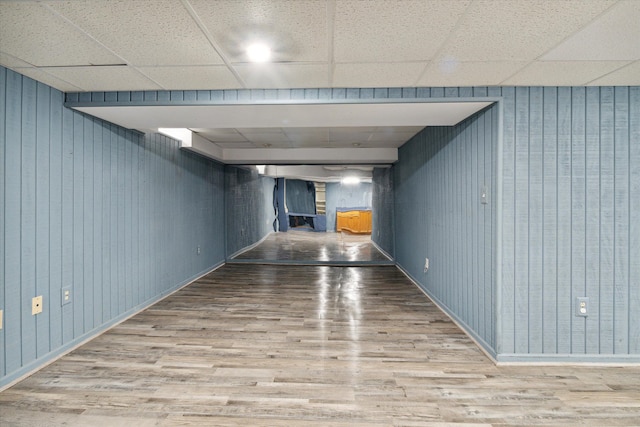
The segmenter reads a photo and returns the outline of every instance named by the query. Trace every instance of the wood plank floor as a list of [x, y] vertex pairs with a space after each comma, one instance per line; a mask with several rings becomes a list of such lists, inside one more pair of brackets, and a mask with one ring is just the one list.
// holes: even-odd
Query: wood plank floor
[[394, 267], [355, 267], [248, 265], [226, 265], [95, 339], [13, 387], [0, 394], [0, 426], [72, 425], [93, 426], [373, 426], [523, 426], [636, 426], [640, 425], [640, 367], [495, 367], [465, 335]]
[[291, 230], [287, 232], [273, 233], [257, 246], [235, 257], [240, 260], [295, 261], [333, 262], [390, 262], [387, 257], [383, 254], [372, 244], [370, 235], [358, 235], [345, 232], [312, 232]]

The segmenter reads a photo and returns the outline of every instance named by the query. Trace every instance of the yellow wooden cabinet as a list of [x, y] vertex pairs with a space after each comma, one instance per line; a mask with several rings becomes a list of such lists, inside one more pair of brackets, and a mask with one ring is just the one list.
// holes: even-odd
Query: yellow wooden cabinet
[[350, 210], [348, 211], [338, 211], [336, 217], [336, 231], [340, 231], [345, 230], [353, 233], [364, 234], [371, 234], [372, 222], [371, 210]]

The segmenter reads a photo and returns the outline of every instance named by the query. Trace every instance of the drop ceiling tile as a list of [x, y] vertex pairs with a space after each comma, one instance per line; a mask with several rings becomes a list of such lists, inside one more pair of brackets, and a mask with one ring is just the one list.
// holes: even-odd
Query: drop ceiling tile
[[279, 127], [272, 127], [270, 128], [237, 128], [236, 130], [241, 134], [249, 136], [257, 134], [263, 134], [267, 133], [284, 135], [284, 129]]
[[406, 132], [398, 130], [393, 133], [382, 133], [378, 132], [371, 135], [371, 137], [367, 143], [387, 143], [397, 147], [412, 138], [417, 133], [412, 131]]
[[617, 4], [584, 28], [571, 36], [541, 58], [544, 60], [640, 60], [640, 1], [633, 0], [631, 1], [622, 1]]
[[528, 64], [526, 61], [506, 61], [482, 62], [478, 61], [466, 62], [459, 62], [449, 59], [444, 58], [429, 64], [418, 82], [419, 86], [435, 87], [458, 86], [486, 86], [497, 85]]
[[63, 92], [77, 92], [83, 90], [81, 88], [47, 73], [37, 68], [30, 67], [26, 68], [14, 68], [15, 71], [42, 83], [46, 84], [50, 86]]
[[474, 1], [440, 52], [441, 56], [448, 57], [461, 62], [476, 61], [490, 61], [507, 60], [512, 61], [533, 60], [541, 55], [584, 26], [613, 4], [616, 0], [568, 0], [560, 1], [538, 0], [517, 1], [509, 0]]
[[327, 7], [324, 1], [307, 0], [285, 1], [247, 1], [227, 0], [214, 2], [209, 0], [189, 0], [195, 11], [231, 62], [247, 62], [245, 50], [248, 45], [259, 40], [270, 45], [274, 62], [328, 62]]
[[293, 147], [291, 142], [289, 141], [284, 141], [278, 140], [280, 141], [266, 142], [260, 142], [252, 141], [253, 143], [253, 147], [256, 148], [291, 148]]
[[502, 83], [506, 85], [549, 86], [582, 85], [621, 67], [628, 63], [623, 61], [538, 61], [531, 64]]
[[216, 145], [222, 148], [228, 148], [232, 149], [241, 148], [245, 149], [246, 148], [254, 148], [257, 146], [253, 143], [248, 141], [244, 142], [215, 142], [215, 146]]
[[289, 144], [290, 142], [289, 138], [283, 133], [269, 133], [257, 134], [245, 135], [248, 140], [256, 144], [271, 144], [275, 146], [277, 144]]
[[640, 61], [637, 61], [614, 71], [602, 77], [588, 83], [588, 85], [605, 86], [625, 86], [629, 85], [636, 86], [640, 85]]
[[415, 86], [417, 81], [425, 66], [425, 63], [361, 63], [357, 64], [336, 64], [334, 68], [333, 83], [333, 87], [398, 87]]
[[237, 142], [247, 142], [247, 138], [246, 138], [234, 129], [192, 129], [192, 130], [208, 140], [215, 143], [222, 142], [228, 143]]
[[113, 66], [109, 67], [64, 67], [42, 68], [42, 70], [54, 76], [64, 80], [80, 88], [84, 91], [107, 91], [130, 90], [160, 90], [162, 88], [133, 69], [125, 66]]
[[144, 74], [167, 90], [198, 90], [221, 89], [238, 89], [243, 87], [226, 66], [177, 66], [175, 67], [139, 67], [138, 69]]
[[9, 68], [16, 68], [20, 67], [24, 68], [28, 68], [32, 67], [32, 65], [9, 54], [0, 51], [0, 65]]
[[329, 66], [325, 64], [287, 64], [269, 63], [267, 64], [239, 64], [234, 67], [246, 84], [247, 88], [265, 89], [280, 88], [295, 88], [328, 87]]
[[35, 66], [60, 66], [110, 64], [120, 64], [124, 61], [112, 53], [95, 41], [45, 7], [38, 3], [28, 2], [2, 2], [0, 9], [0, 37], [3, 52]]
[[470, 1], [404, 1], [400, 3], [391, 1], [368, 1], [353, 0], [336, 2], [334, 38], [334, 58], [336, 62], [385, 62], [424, 61], [432, 59], [469, 5]]
[[49, 5], [113, 51], [126, 59], [127, 63], [138, 66], [177, 65], [208, 65], [223, 64], [222, 60], [179, 0], [149, 0], [141, 1], [119, 0], [101, 1], [84, 0], [69, 2], [50, 1]]

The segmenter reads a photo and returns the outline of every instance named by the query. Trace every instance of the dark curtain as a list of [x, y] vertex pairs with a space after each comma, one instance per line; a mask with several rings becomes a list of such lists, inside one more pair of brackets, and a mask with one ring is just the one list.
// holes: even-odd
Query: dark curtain
[[315, 196], [315, 187], [313, 182], [301, 180], [292, 180], [286, 179], [286, 200], [288, 211], [291, 213], [316, 215]]

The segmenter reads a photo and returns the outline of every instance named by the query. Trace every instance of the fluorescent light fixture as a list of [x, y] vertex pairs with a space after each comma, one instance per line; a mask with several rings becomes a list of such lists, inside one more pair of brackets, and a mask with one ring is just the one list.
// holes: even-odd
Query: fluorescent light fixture
[[351, 185], [358, 184], [361, 182], [360, 178], [355, 176], [349, 176], [342, 179], [342, 181], [343, 184]]
[[259, 63], [263, 63], [269, 61], [271, 54], [271, 50], [266, 44], [262, 43], [255, 43], [247, 47], [246, 53], [248, 57], [251, 62]]
[[191, 130], [184, 128], [158, 128], [158, 132], [165, 135], [180, 141], [191, 141]]

